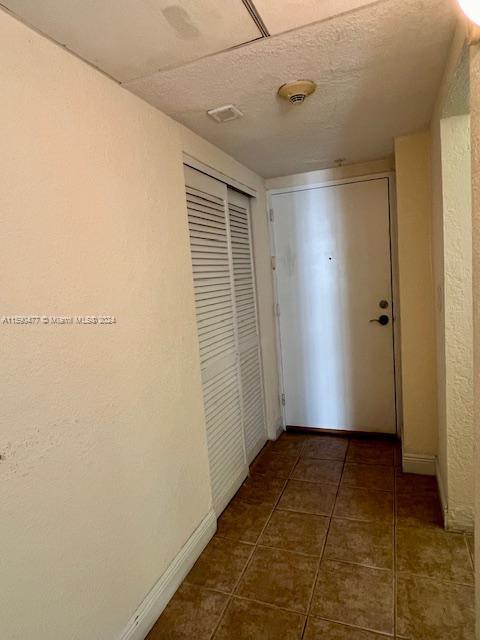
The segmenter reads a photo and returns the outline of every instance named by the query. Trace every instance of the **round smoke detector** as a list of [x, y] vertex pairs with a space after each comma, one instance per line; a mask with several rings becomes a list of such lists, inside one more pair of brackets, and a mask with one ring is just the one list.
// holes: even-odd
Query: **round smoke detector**
[[284, 84], [278, 89], [278, 95], [282, 98], [287, 100], [293, 104], [300, 104], [304, 102], [306, 98], [316, 90], [316, 84], [310, 80], [298, 80], [296, 81]]

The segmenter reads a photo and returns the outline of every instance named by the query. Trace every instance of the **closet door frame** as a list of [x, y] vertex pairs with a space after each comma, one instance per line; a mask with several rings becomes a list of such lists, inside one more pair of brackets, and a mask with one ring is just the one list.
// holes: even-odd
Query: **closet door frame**
[[185, 153], [183, 153], [183, 164], [223, 183], [249, 196], [256, 198], [257, 196], [257, 191], [251, 187], [231, 177], [200, 161]]
[[[256, 268], [254, 250], [255, 245], [252, 230], [252, 206], [251, 199], [257, 197], [257, 191], [253, 188], [196, 159], [183, 152], [183, 162], [184, 166], [195, 170], [224, 184], [226, 188], [230, 187], [249, 197], [249, 235], [251, 250], [251, 256], [252, 270], [254, 278], [253, 287], [254, 291], [255, 313], [258, 334], [259, 350], [259, 359], [261, 386], [262, 404], [265, 421], [265, 442], [268, 441], [267, 410], [266, 404], [264, 371], [261, 328], [258, 311], [259, 307], [258, 302]], [[231, 239], [228, 206], [228, 198], [225, 203], [228, 234], [229, 252], [230, 261], [232, 262]], [[237, 342], [238, 362], [238, 366], [240, 382], [240, 392], [242, 393], [241, 385], [240, 358], [238, 336], [238, 323], [236, 313], [235, 314], [235, 329]], [[244, 432], [244, 445], [246, 465], [248, 469], [249, 459], [246, 446], [245, 429]], [[242, 420], [243, 418], [243, 398], [241, 398]], [[231, 264], [231, 277], [233, 278], [233, 264]], [[233, 290], [235, 284], [233, 279]]]
[[[199, 320], [196, 307], [196, 321], [201, 367], [201, 379], [207, 441], [214, 512], [219, 517], [249, 473], [245, 441], [240, 363], [238, 344], [238, 330], [235, 311], [234, 284], [227, 196], [227, 185], [187, 166], [184, 171], [190, 175], [185, 177], [185, 187], [188, 207], [189, 189], [215, 198], [223, 203], [223, 216], [225, 232], [225, 248], [228, 254], [228, 273], [229, 291], [231, 295], [231, 333], [233, 340], [230, 350], [219, 356], [214, 356], [214, 362], [206, 365], [202, 365], [202, 353]], [[207, 396], [213, 393], [215, 397], [226, 393], [230, 396], [232, 405], [220, 410], [220, 414], [226, 410], [229, 414], [230, 425], [238, 424], [238, 429], [228, 430], [230, 435], [223, 441], [213, 434], [208, 415], [213, 412]], [[228, 470], [227, 476], [221, 466], [213, 465], [214, 458], [218, 463], [218, 452], [230, 450], [230, 455], [237, 456], [241, 453], [241, 460], [237, 458], [236, 464]], [[196, 278], [192, 253], [192, 281], [196, 306]], [[232, 438], [238, 438], [236, 448], [230, 449], [227, 442], [233, 442]], [[220, 376], [231, 377], [226, 388]], [[190, 220], [190, 210], [188, 213], [189, 237], [191, 233]], [[234, 416], [238, 410], [238, 421]], [[190, 250], [193, 250], [190, 236]], [[232, 389], [237, 389], [232, 397]], [[212, 429], [217, 430], [218, 425]], [[213, 413], [218, 410], [214, 408]]]

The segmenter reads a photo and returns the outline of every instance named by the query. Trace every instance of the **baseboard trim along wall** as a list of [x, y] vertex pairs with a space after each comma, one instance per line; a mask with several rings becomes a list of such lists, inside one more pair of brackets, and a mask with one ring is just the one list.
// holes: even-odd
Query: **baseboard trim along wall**
[[118, 640], [143, 640], [146, 636], [193, 565], [216, 531], [216, 516], [212, 509], [193, 533], [161, 577], [139, 606], [130, 619]]
[[404, 472], [417, 474], [435, 476], [436, 474], [436, 457], [430, 455], [410, 453], [403, 452], [402, 457], [402, 467]]
[[469, 509], [462, 508], [462, 505], [459, 507], [454, 504], [449, 504], [449, 498], [446, 489], [445, 483], [439, 463], [437, 458], [436, 463], [436, 473], [445, 529], [456, 532], [473, 533], [474, 529], [474, 513]]

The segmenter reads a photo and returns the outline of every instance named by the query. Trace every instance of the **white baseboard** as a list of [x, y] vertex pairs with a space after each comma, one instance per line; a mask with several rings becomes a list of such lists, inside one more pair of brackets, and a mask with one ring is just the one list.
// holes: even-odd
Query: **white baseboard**
[[474, 534], [474, 515], [469, 508], [464, 509], [453, 509], [447, 511], [447, 518], [445, 526], [447, 530], [451, 531]]
[[431, 455], [409, 453], [403, 452], [402, 457], [402, 467], [404, 472], [417, 474], [435, 476], [436, 474], [436, 457]]
[[118, 640], [144, 640], [146, 636], [197, 559], [216, 531], [216, 518], [212, 509], [202, 521], [161, 577], [139, 606], [130, 619]]
[[446, 488], [439, 463], [437, 458], [436, 463], [436, 473], [439, 492], [443, 515], [445, 529], [458, 532], [473, 533], [474, 529], [474, 516], [473, 509], [460, 506], [454, 504], [449, 506], [449, 502]]

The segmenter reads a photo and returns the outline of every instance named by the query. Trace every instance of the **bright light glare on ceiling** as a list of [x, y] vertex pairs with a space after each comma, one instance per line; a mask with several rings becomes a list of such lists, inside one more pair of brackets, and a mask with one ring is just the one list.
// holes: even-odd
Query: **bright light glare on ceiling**
[[465, 14], [471, 21], [480, 26], [480, 0], [457, 0], [460, 6]]

